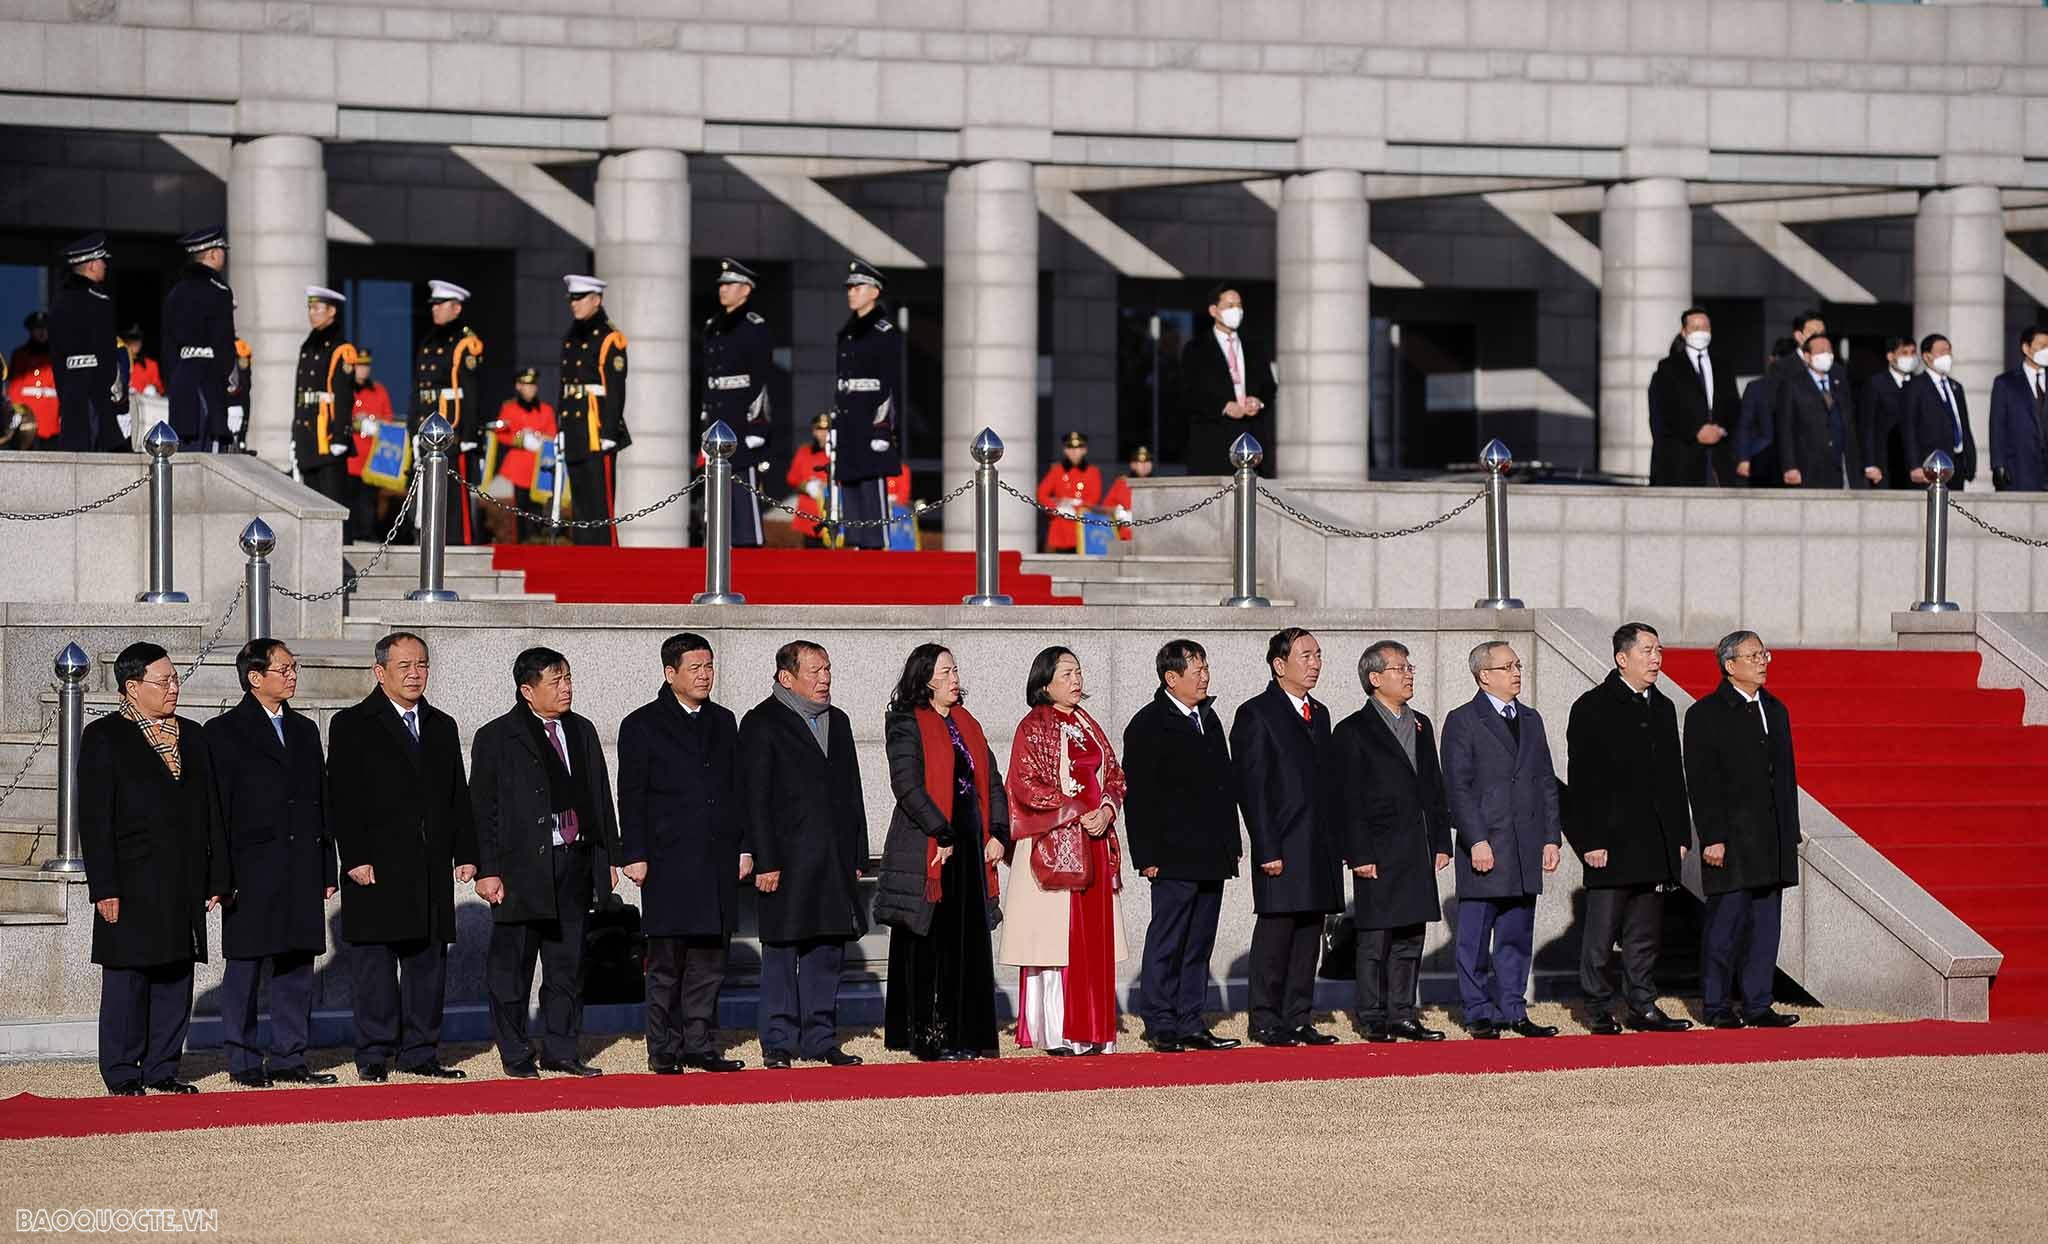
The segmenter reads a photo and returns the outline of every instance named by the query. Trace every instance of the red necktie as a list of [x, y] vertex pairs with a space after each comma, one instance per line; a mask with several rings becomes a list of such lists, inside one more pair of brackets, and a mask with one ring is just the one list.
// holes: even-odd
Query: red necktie
[[1301, 708], [1302, 717], [1305, 723], [1313, 724], [1312, 702], [1306, 698], [1304, 698]]

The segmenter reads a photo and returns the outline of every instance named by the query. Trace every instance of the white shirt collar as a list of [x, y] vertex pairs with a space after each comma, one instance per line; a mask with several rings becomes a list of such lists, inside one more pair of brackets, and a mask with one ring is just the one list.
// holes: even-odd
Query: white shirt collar
[[398, 704], [387, 695], [385, 700], [399, 716], [402, 720], [408, 712], [421, 714], [424, 706], [423, 701], [410, 709]]
[[1283, 694], [1288, 698], [1297, 716], [1301, 716], [1304, 706], [1311, 702], [1308, 696], [1298, 697], [1288, 692], [1282, 687]]
[[[1504, 701], [1495, 696], [1490, 692], [1484, 692], [1497, 714], [1503, 713], [1507, 705], [1511, 701]], [[1517, 711], [1518, 715], [1520, 711], [1519, 705]]]
[[1745, 702], [1754, 704], [1760, 701], [1761, 688], [1754, 694], [1744, 692], [1740, 686], [1731, 682], [1731, 687], [1736, 690], [1738, 694]]
[[1227, 348], [1230, 342], [1235, 338], [1236, 334], [1223, 328], [1219, 325], [1213, 325], [1213, 331], [1220, 344]]

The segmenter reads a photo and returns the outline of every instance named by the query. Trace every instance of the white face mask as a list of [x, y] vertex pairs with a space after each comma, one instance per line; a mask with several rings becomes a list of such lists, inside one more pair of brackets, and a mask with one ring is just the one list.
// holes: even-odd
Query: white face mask
[[2031, 357], [2031, 361], [2038, 368], [2048, 370], [2048, 347], [2035, 352]]
[[1896, 361], [1894, 367], [1901, 375], [1911, 376], [1919, 369], [1919, 358], [1917, 354], [1900, 356]]
[[1704, 351], [1709, 347], [1713, 335], [1707, 331], [1697, 331], [1685, 335], [1685, 343], [1691, 349], [1697, 351]]
[[1943, 376], [1947, 376], [1951, 370], [1953, 357], [1950, 353], [1928, 359], [1928, 366], [1935, 372]]
[[1221, 323], [1229, 330], [1236, 331], [1242, 323], [1244, 312], [1242, 307], [1228, 307], [1221, 310], [1220, 315]]
[[1823, 351], [1814, 353], [1809, 356], [1809, 368], [1817, 374], [1826, 374], [1832, 367], [1834, 360], [1834, 355], [1830, 352]]

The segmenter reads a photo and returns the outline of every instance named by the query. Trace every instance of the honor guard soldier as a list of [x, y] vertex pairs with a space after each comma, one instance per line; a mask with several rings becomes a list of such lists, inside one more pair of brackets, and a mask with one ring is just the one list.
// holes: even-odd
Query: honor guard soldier
[[[1129, 459], [1128, 473], [1111, 484], [1103, 502], [1104, 508], [1119, 522], [1129, 522], [1132, 518], [1132, 497], [1129, 481], [1133, 478], [1142, 479], [1151, 477], [1154, 465], [1153, 454], [1148, 446], [1138, 445]], [[1128, 542], [1132, 539], [1132, 529], [1126, 525], [1117, 529], [1119, 540]]]
[[547, 509], [533, 494], [543, 447], [556, 439], [558, 428], [555, 408], [539, 399], [538, 372], [531, 367], [521, 369], [515, 376], [515, 397], [502, 402], [497, 415], [495, 433], [501, 449], [497, 473], [514, 485], [514, 500], [518, 512], [517, 539], [524, 544], [540, 533]]
[[103, 286], [111, 254], [102, 233], [92, 233], [66, 247], [65, 260], [70, 271], [53, 300], [49, 318], [49, 332], [59, 406], [58, 448], [73, 452], [120, 452], [130, 449], [117, 417], [128, 409], [127, 353], [118, 341], [112, 298]]
[[475, 521], [474, 500], [467, 486], [479, 482], [483, 410], [478, 369], [484, 344], [464, 320], [470, 291], [449, 281], [429, 280], [429, 303], [433, 326], [417, 350], [415, 376], [417, 399], [409, 415], [408, 433], [417, 437], [419, 426], [429, 414], [439, 414], [455, 432], [449, 464], [459, 478], [447, 489], [448, 515], [445, 540], [448, 545], [474, 544], [481, 527]]
[[747, 305], [758, 279], [755, 273], [737, 260], [721, 259], [717, 294], [721, 311], [706, 321], [703, 348], [705, 387], [701, 430], [722, 419], [740, 440], [732, 462], [731, 512], [732, 520], [731, 543], [737, 547], [759, 547], [765, 542], [760, 499], [746, 486], [763, 487], [772, 457], [772, 419], [767, 384], [772, 368], [773, 343], [764, 318]]
[[193, 231], [177, 239], [190, 260], [166, 296], [163, 308], [163, 363], [167, 371], [170, 424], [187, 450], [212, 451], [231, 440], [228, 406], [243, 404], [243, 374], [237, 363], [233, 292], [221, 276], [227, 262], [228, 242], [224, 229], [216, 226]]
[[[573, 320], [564, 337], [558, 417], [571, 500], [576, 520], [610, 519], [615, 512], [616, 454], [631, 444], [624, 416], [628, 364], [626, 336], [612, 325], [601, 303], [607, 282], [588, 275], [567, 275], [563, 278]], [[616, 526], [574, 528], [573, 539], [576, 544], [618, 546]]]
[[140, 323], [132, 323], [121, 335], [121, 341], [130, 359], [129, 378], [129, 393], [147, 396], [160, 396], [163, 392], [163, 383], [157, 361], [143, 354], [144, 334]]
[[[351, 502], [347, 459], [355, 455], [353, 428], [356, 351], [343, 335], [338, 315], [346, 297], [330, 288], [309, 285], [306, 290], [309, 333], [302, 345], [297, 364], [292, 432], [293, 461], [301, 481], [326, 498], [346, 506]], [[367, 532], [356, 530], [352, 516], [344, 541], [373, 538]]]
[[1086, 551], [1082, 523], [1089, 513], [1099, 508], [1103, 500], [1103, 488], [1099, 470], [1087, 461], [1088, 438], [1078, 431], [1068, 431], [1063, 442], [1063, 458], [1050, 466], [1037, 487], [1037, 500], [1042, 507], [1056, 510], [1069, 517], [1051, 520], [1047, 530], [1045, 551], [1080, 553]]
[[793, 456], [786, 475], [787, 485], [798, 492], [797, 513], [790, 524], [807, 549], [825, 547], [819, 521], [827, 514], [829, 485], [831, 480], [831, 440], [833, 417], [830, 413], [821, 413], [812, 420], [812, 440], [798, 448]]
[[880, 271], [862, 260], [852, 260], [845, 283], [850, 316], [837, 335], [837, 478], [840, 486], [842, 517], [850, 521], [869, 520], [869, 525], [846, 528], [845, 541], [849, 547], [879, 549], [885, 546], [885, 528], [874, 522], [890, 515], [886, 482], [902, 469], [901, 411], [898, 396], [901, 388], [902, 346], [882, 300], [885, 279]]
[[388, 389], [373, 376], [374, 358], [370, 348], [358, 347], [355, 354], [352, 422], [352, 436], [355, 452], [346, 460], [348, 474], [351, 478], [350, 499], [351, 516], [358, 539], [378, 540], [382, 533], [379, 528], [381, 489], [362, 479], [376, 444], [376, 424], [393, 420], [393, 410]]

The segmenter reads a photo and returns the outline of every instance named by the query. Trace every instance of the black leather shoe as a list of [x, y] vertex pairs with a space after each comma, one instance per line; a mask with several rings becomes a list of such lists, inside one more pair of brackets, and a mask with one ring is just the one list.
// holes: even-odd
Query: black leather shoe
[[1386, 1025], [1385, 1029], [1391, 1037], [1421, 1042], [1432, 1042], [1446, 1040], [1446, 1034], [1442, 1031], [1428, 1028], [1413, 1020], [1407, 1020]]
[[232, 1072], [230, 1076], [232, 1082], [238, 1085], [249, 1088], [263, 1088], [272, 1087], [273, 1079], [260, 1068], [252, 1071], [240, 1072]]
[[1794, 1014], [1778, 1012], [1768, 1009], [1757, 1014], [1744, 1016], [1742, 1021], [1745, 1026], [1759, 1028], [1788, 1028], [1797, 1024], [1801, 1018]]
[[1387, 1023], [1371, 1023], [1362, 1026], [1362, 1032], [1365, 1040], [1370, 1043], [1381, 1044], [1395, 1043], [1396, 1039]]
[[598, 1077], [602, 1074], [601, 1070], [577, 1060], [560, 1061], [543, 1059], [538, 1063], [542, 1070], [584, 1078]]
[[365, 1066], [358, 1066], [357, 1075], [359, 1081], [367, 1083], [383, 1083], [388, 1081], [389, 1072], [383, 1064]]
[[1707, 1027], [1723, 1030], [1735, 1030], [1743, 1027], [1743, 1021], [1733, 1013], [1711, 1013], [1706, 1016], [1705, 1022]]
[[539, 1071], [531, 1060], [505, 1066], [505, 1074], [508, 1078], [531, 1079], [539, 1079]]
[[668, 1061], [650, 1061], [649, 1066], [650, 1072], [657, 1075], [683, 1075], [684, 1068], [683, 1063]]
[[410, 1066], [405, 1066], [398, 1069], [402, 1074], [446, 1080], [459, 1080], [466, 1079], [466, 1072], [460, 1069], [447, 1067], [434, 1060]]
[[291, 1083], [322, 1086], [338, 1083], [339, 1076], [331, 1073], [315, 1072], [305, 1067], [295, 1067], [269, 1072], [269, 1080], [275, 1083]]
[[130, 1081], [122, 1084], [109, 1088], [108, 1093], [113, 1096], [146, 1096], [143, 1084], [139, 1081]]
[[833, 1067], [848, 1067], [861, 1065], [865, 1062], [863, 1057], [855, 1054], [848, 1053], [840, 1049], [829, 1050], [817, 1060]]
[[1647, 1011], [1630, 1014], [1627, 1019], [1627, 1027], [1638, 1031], [1653, 1032], [1681, 1032], [1690, 1030], [1693, 1026], [1690, 1020], [1671, 1017], [1663, 1013], [1660, 1009], [1654, 1007]]
[[1308, 1024], [1295, 1029], [1293, 1035], [1299, 1044], [1311, 1046], [1327, 1046], [1339, 1043], [1339, 1038], [1334, 1035], [1323, 1033]]
[[1624, 1027], [1611, 1013], [1604, 1011], [1594, 1013], [1587, 1026], [1591, 1035], [1611, 1036], [1624, 1034]]
[[788, 1070], [792, 1064], [791, 1055], [785, 1052], [769, 1052], [763, 1055], [763, 1068], [771, 1070]]
[[1289, 1047], [1299, 1044], [1298, 1040], [1293, 1033], [1283, 1030], [1271, 1030], [1269, 1031], [1255, 1031], [1251, 1033], [1251, 1039], [1258, 1044], [1273, 1047]]
[[681, 1061], [682, 1066], [708, 1072], [723, 1073], [737, 1072], [745, 1069], [745, 1064], [742, 1060], [722, 1057], [714, 1054], [703, 1054], [699, 1055], [685, 1055]]
[[172, 1094], [193, 1094], [200, 1091], [196, 1085], [179, 1080], [174, 1077], [169, 1077], [151, 1082], [147, 1085], [148, 1089], [161, 1093]]
[[1050, 1048], [1045, 1051], [1048, 1056], [1056, 1056], [1061, 1057], [1074, 1056], [1076, 1052], [1071, 1048], [1065, 1045]]
[[1242, 1043], [1239, 1039], [1218, 1037], [1207, 1029], [1197, 1033], [1180, 1038], [1180, 1044], [1186, 1049], [1202, 1051], [1220, 1051], [1238, 1048]]
[[1559, 1030], [1556, 1026], [1537, 1024], [1525, 1017], [1509, 1025], [1508, 1030], [1520, 1036], [1528, 1038], [1546, 1038], [1558, 1036]]
[[1466, 1027], [1469, 1034], [1473, 1039], [1488, 1040], [1498, 1039], [1503, 1031], [1502, 1027], [1493, 1021], [1482, 1020], [1468, 1023]]
[[973, 1061], [975, 1056], [972, 1052], [958, 1049], [945, 1049], [939, 1051], [931, 1057], [930, 1061], [946, 1062], [950, 1063], [957, 1062]]
[[1154, 1052], [1168, 1054], [1185, 1052], [1189, 1047], [1183, 1043], [1181, 1039], [1169, 1036], [1147, 1036], [1144, 1043]]

